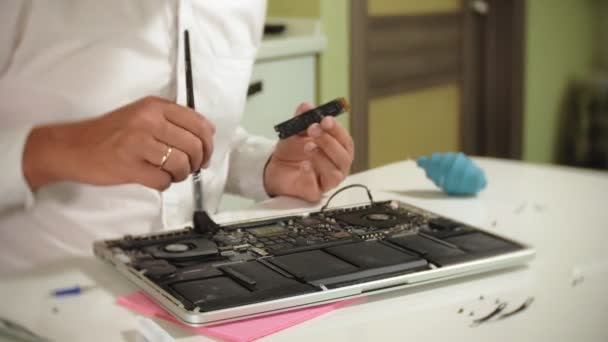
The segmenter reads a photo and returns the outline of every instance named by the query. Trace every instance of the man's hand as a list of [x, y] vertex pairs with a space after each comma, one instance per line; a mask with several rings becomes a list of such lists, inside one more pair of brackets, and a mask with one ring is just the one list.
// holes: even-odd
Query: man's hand
[[[278, 142], [274, 152], [267, 165], [264, 175], [265, 190], [271, 195], [285, 195], [301, 198], [310, 202], [315, 202], [319, 201], [323, 193], [335, 187], [348, 175], [354, 156], [354, 145], [351, 135], [332, 117], [325, 117], [320, 124], [312, 124], [305, 133], [293, 136]], [[313, 108], [311, 104], [303, 103], [296, 109], [296, 116]]]
[[[159, 190], [167, 189], [171, 183], [183, 180], [191, 173], [207, 165], [213, 150], [212, 138], [215, 131], [214, 125], [199, 114], [190, 109], [161, 98], [147, 97], [102, 116], [88, 120], [72, 123], [47, 125], [34, 128], [28, 137], [23, 156], [23, 168], [25, 177], [33, 192], [42, 186], [62, 181], [72, 181], [95, 185], [113, 185], [135, 183]], [[161, 169], [161, 163], [170, 146], [172, 150]]]

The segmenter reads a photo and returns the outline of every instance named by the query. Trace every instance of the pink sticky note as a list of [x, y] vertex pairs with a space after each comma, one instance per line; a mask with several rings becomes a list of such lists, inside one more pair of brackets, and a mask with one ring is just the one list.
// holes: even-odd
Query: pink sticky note
[[232, 322], [219, 324], [203, 327], [193, 327], [185, 325], [176, 319], [164, 309], [142, 292], [138, 291], [126, 296], [118, 297], [117, 303], [132, 310], [147, 316], [155, 317], [164, 319], [182, 326], [196, 333], [210, 336], [233, 342], [240, 342], [251, 341], [287, 328], [318, 316], [360, 300], [361, 298], [350, 299], [337, 302], [259, 317]]

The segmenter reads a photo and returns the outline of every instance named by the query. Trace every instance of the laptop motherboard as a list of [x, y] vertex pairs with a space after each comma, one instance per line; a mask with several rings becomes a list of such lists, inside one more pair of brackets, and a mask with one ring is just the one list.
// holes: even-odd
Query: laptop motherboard
[[197, 312], [206, 312], [328, 290], [481, 259], [522, 249], [522, 245], [397, 201], [385, 201], [359, 206], [224, 225], [214, 234], [198, 234], [192, 228], [143, 236], [126, 236], [122, 239], [103, 242], [103, 249], [108, 250], [121, 261], [182, 303], [185, 309]]

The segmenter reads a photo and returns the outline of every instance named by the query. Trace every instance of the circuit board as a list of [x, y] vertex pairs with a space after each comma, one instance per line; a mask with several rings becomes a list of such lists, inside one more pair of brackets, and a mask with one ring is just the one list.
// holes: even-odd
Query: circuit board
[[130, 236], [105, 242], [106, 246], [126, 264], [144, 275], [150, 280], [179, 300], [188, 308], [203, 311], [210, 311], [345, 286], [423, 270], [442, 267], [521, 249], [518, 244], [476, 229], [465, 224], [442, 217], [398, 201], [385, 201], [352, 207], [327, 210], [289, 216], [222, 225], [216, 234], [202, 235], [189, 228], [166, 233], [134, 237]]

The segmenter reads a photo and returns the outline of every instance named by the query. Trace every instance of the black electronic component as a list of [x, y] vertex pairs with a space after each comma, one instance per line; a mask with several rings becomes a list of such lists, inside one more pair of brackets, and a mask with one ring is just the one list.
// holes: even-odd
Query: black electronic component
[[314, 285], [330, 287], [331, 288], [390, 274], [406, 273], [428, 267], [427, 261], [419, 257], [376, 242], [361, 242], [359, 243], [328, 248], [323, 250], [317, 250], [280, 256], [270, 259], [271, 263], [300, 279]]
[[278, 226], [262, 227], [250, 229], [255, 234], [263, 234], [257, 236], [254, 246], [259, 248], [263, 248], [275, 255], [280, 255], [290, 253], [300, 252], [308, 250], [317, 249], [356, 241], [354, 237], [349, 233], [339, 228], [334, 228], [331, 224], [322, 223], [304, 226], [299, 223], [297, 228], [289, 229]]
[[409, 273], [429, 268], [426, 259], [418, 258], [407, 262], [375, 268], [362, 268], [356, 272], [319, 279], [310, 282], [310, 284], [319, 286], [322, 285], [328, 288], [335, 288], [364, 282], [388, 277], [392, 275], [396, 275]]
[[449, 230], [457, 227], [462, 225], [454, 221], [443, 218], [435, 218], [428, 221], [428, 225], [432, 228], [438, 230]]
[[336, 276], [317, 280], [315, 283], [323, 284], [331, 288], [341, 286], [348, 285], [391, 274], [402, 274], [411, 272], [417, 270], [428, 268], [428, 262], [424, 259], [416, 255], [400, 250], [378, 241], [367, 241], [354, 244], [344, 245], [325, 249], [325, 251], [359, 267], [359, 271], [349, 274]]
[[224, 273], [210, 263], [198, 263], [196, 264], [180, 268], [175, 271], [175, 276], [170, 279], [171, 283], [181, 281], [198, 279], [222, 276]]
[[219, 256], [218, 249], [216, 243], [205, 238], [199, 238], [197, 239], [192, 239], [184, 240], [168, 243], [162, 243], [150, 246], [144, 248], [144, 250], [156, 258], [171, 260], [185, 260], [198, 258], [201, 259], [213, 259], [213, 257]]
[[321, 250], [310, 251], [285, 255], [272, 258], [270, 262], [298, 278], [307, 281], [315, 280], [357, 271], [357, 267], [325, 252]]
[[228, 232], [222, 230], [218, 233], [213, 236], [213, 240], [217, 242], [223, 247], [227, 247], [241, 245], [246, 243], [245, 234], [239, 230]]
[[382, 267], [404, 263], [419, 259], [417, 255], [411, 254], [401, 251], [377, 241], [367, 241], [352, 244], [336, 246], [324, 249], [329, 253], [362, 268], [373, 268]]
[[257, 261], [252, 261], [221, 266], [219, 269], [224, 272], [223, 276], [173, 283], [168, 286], [169, 290], [176, 293], [201, 309], [201, 311], [208, 311], [236, 306], [313, 292], [316, 290], [311, 286], [300, 282], [292, 278], [286, 277]]
[[343, 98], [339, 98], [332, 101], [305, 112], [281, 123], [273, 127], [278, 134], [280, 139], [285, 139], [291, 136], [299, 133], [305, 131], [308, 127], [314, 123], [319, 123], [326, 116], [336, 116], [349, 110], [351, 105]]
[[367, 219], [371, 221], [390, 221], [395, 219], [396, 217], [392, 215], [384, 213], [373, 213], [366, 216], [364, 217]]
[[488, 256], [502, 253], [517, 250], [519, 246], [502, 239], [481, 232], [477, 232], [468, 234], [455, 236], [444, 239], [442, 240], [457, 246], [466, 251], [477, 256]]
[[434, 218], [429, 220], [427, 226], [423, 227], [422, 230], [424, 233], [440, 239], [452, 236], [464, 234], [472, 231], [473, 229], [461, 223], [450, 220], [443, 218]]
[[172, 243], [164, 246], [164, 251], [171, 253], [182, 253], [187, 251], [193, 248], [193, 246], [191, 245], [186, 244], [182, 243]]
[[258, 237], [266, 237], [276, 235], [278, 235], [285, 232], [286, 228], [277, 224], [274, 224], [274, 225], [259, 227], [249, 229], [248, 231], [252, 233]]
[[421, 235], [415, 234], [407, 235], [389, 238], [388, 241], [406, 249], [416, 253], [435, 264], [440, 265], [445, 265], [455, 263], [463, 260], [466, 256], [466, 252], [456, 247], [438, 240], [431, 239]]
[[[227, 266], [232, 272], [231, 276], [236, 276], [240, 278], [240, 281], [246, 283], [257, 291], [261, 291], [271, 289], [275, 289], [294, 286], [293, 285], [299, 283], [290, 277], [286, 277], [263, 264], [258, 262], [247, 262], [245, 263], [238, 263]], [[295, 286], [301, 289], [304, 288], [309, 289], [306, 285], [305, 287]]]
[[309, 217], [303, 217], [291, 218], [287, 220], [278, 222], [270, 222], [266, 225], [257, 225], [251, 228], [246, 228], [245, 232], [251, 235], [246, 239], [254, 248], [266, 250], [269, 254], [279, 255], [298, 252], [326, 247], [344, 243], [349, 243], [355, 241], [353, 236], [337, 224], [319, 217]]
[[233, 268], [229, 266], [223, 266], [219, 268], [219, 269], [224, 272], [232, 278], [250, 290], [254, 290], [256, 286], [257, 282], [253, 279], [245, 275]]
[[446, 219], [396, 201], [374, 202], [370, 195], [370, 203], [354, 207], [326, 209], [330, 201], [319, 211], [302, 215], [296, 215], [218, 226], [210, 220], [203, 224], [204, 229], [187, 229], [137, 237], [127, 236], [123, 239], [107, 242], [110, 248], [125, 255], [131, 266], [180, 301], [189, 310], [211, 311], [357, 284], [379, 279], [384, 279], [434, 267], [442, 267], [518, 250], [523, 247], [517, 244], [458, 222]]
[[136, 267], [140, 270], [145, 270], [145, 274], [149, 277], [154, 278], [161, 278], [166, 277], [173, 276], [177, 270], [177, 268], [166, 260], [145, 259], [137, 262]]
[[402, 213], [394, 210], [387, 206], [374, 206], [363, 210], [351, 211], [335, 214], [333, 217], [338, 221], [344, 222], [350, 225], [365, 227], [384, 228], [388, 228], [408, 223], [412, 220], [407, 212]]
[[301, 238], [296, 240], [296, 244], [292, 246], [292, 245], [279, 244], [278, 246], [272, 245], [267, 247], [270, 252], [275, 255], [281, 255], [300, 252], [335, 246], [350, 243], [357, 241], [352, 238], [346, 238], [334, 241], [322, 241], [318, 238]]
[[172, 284], [170, 288], [189, 301], [193, 304], [201, 307], [203, 311], [209, 310], [213, 308], [222, 308], [228, 305], [221, 302], [224, 302], [235, 297], [245, 297], [251, 293], [248, 289], [240, 285], [229, 277], [224, 276], [203, 279], [199, 279]]

